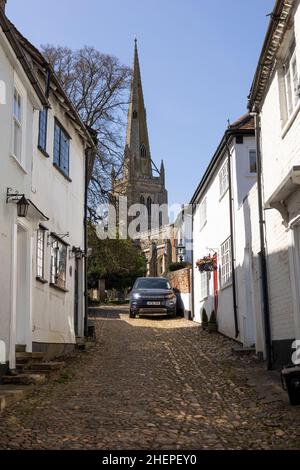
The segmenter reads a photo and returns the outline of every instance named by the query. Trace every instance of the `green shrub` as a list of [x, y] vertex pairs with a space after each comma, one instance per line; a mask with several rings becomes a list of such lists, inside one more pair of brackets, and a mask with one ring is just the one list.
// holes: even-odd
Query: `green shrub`
[[213, 310], [210, 317], [209, 323], [212, 324], [217, 324], [217, 320], [216, 318], [215, 311]]
[[207, 309], [203, 308], [201, 317], [202, 319], [202, 323], [208, 323], [208, 317], [206, 311], [206, 310]]
[[185, 262], [173, 262], [169, 264], [168, 270], [171, 272], [172, 272], [192, 266], [189, 263]]

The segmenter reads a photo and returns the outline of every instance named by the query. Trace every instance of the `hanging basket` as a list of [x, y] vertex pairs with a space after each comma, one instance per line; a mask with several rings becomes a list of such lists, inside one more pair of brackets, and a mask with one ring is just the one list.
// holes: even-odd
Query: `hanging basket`
[[216, 259], [215, 257], [212, 257], [208, 256], [210, 257], [205, 257], [200, 259], [196, 261], [196, 266], [199, 270], [201, 272], [209, 272], [216, 271], [218, 268], [217, 264]]

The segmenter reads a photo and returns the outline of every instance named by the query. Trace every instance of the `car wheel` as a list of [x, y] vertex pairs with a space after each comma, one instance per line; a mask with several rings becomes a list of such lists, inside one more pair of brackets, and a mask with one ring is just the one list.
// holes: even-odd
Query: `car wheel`
[[129, 317], [131, 318], [135, 318], [135, 314], [131, 311], [130, 310]]

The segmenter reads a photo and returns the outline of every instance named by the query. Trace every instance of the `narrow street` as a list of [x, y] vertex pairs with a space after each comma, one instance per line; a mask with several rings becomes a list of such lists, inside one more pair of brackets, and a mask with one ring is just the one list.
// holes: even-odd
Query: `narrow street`
[[266, 375], [263, 365], [247, 356], [239, 357], [232, 353], [233, 342], [219, 335], [210, 335], [194, 323], [181, 319], [129, 319], [126, 307], [108, 307], [101, 309], [94, 309], [93, 313], [97, 334], [97, 341], [94, 347], [85, 352], [78, 352], [76, 357], [70, 360], [60, 376], [51, 379], [48, 384], [37, 388], [28, 399], [3, 412], [0, 419], [0, 449], [261, 449], [300, 448], [300, 409], [291, 407], [284, 393], [280, 393], [279, 384], [270, 384], [270, 393], [263, 394], [253, 385], [255, 377]]

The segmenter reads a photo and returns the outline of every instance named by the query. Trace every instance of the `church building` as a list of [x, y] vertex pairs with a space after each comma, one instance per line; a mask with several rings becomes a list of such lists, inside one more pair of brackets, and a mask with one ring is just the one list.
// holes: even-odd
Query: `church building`
[[[132, 73], [131, 90], [128, 117], [126, 140], [121, 179], [112, 175], [112, 192], [115, 199], [121, 195], [127, 197], [128, 208], [134, 204], [143, 204], [147, 208], [149, 220], [147, 230], [150, 229], [150, 224], [153, 203], [161, 205], [168, 203], [168, 195], [165, 185], [165, 173], [163, 161], [158, 169], [151, 157], [146, 115], [146, 111], [144, 103], [143, 93], [140, 69], [137, 45], [137, 41], [135, 40], [133, 72]], [[164, 219], [160, 215], [159, 220], [160, 227], [164, 223], [168, 223], [168, 215], [165, 214]]]
[[[169, 224], [168, 211], [168, 195], [165, 185], [165, 171], [163, 161], [158, 169], [151, 157], [146, 115], [137, 45], [137, 41], [135, 40], [133, 68], [125, 147], [121, 176], [112, 175], [112, 195], [117, 208], [119, 196], [127, 197], [127, 206], [128, 210], [134, 204], [142, 204], [147, 215], [146, 221], [143, 227], [139, 227], [140, 233], [139, 242], [147, 259], [147, 275], [154, 276], [164, 274], [172, 258], [172, 250], [168, 232], [172, 233], [172, 228]], [[127, 222], [127, 227], [138, 215], [129, 214]], [[157, 211], [158, 206], [164, 205], [161, 211]], [[157, 217], [153, 216], [155, 210]]]

